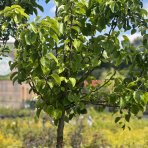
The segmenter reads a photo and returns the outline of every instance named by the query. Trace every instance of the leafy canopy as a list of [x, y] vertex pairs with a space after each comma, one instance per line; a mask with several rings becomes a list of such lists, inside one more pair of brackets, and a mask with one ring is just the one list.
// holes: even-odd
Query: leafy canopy
[[[68, 121], [77, 114], [86, 113], [86, 106], [89, 104], [104, 106], [117, 106], [121, 114], [121, 116], [115, 119], [117, 123], [122, 117], [127, 121], [129, 121], [131, 114], [137, 115], [139, 111], [144, 111], [148, 101], [148, 36], [146, 31], [147, 29], [147, 11], [143, 9], [143, 3], [139, 0], [59, 0], [55, 0], [56, 10], [55, 18], [46, 17], [43, 19], [36, 18], [33, 22], [25, 23], [19, 23], [22, 19], [26, 19], [27, 15], [21, 7], [17, 5], [5, 8], [0, 14], [5, 18], [9, 17], [13, 18], [11, 22], [15, 22], [18, 26], [16, 37], [19, 44], [16, 48], [17, 52], [15, 60], [11, 65], [11, 69], [17, 68], [18, 70], [12, 74], [12, 80], [21, 83], [25, 82], [31, 85], [31, 90], [38, 95], [37, 106], [37, 116], [43, 110], [53, 117], [56, 122], [66, 110], [65, 121]], [[96, 79], [91, 73], [96, 69], [101, 68], [103, 64], [111, 65], [114, 69], [101, 83], [94, 87], [89, 85], [84, 89], [84, 81], [87, 80], [89, 82]], [[123, 35], [123, 41], [118, 40], [120, 35], [128, 30], [132, 35], [139, 31], [143, 38], [143, 44], [136, 47], [130, 43], [128, 36]], [[120, 71], [120, 67], [123, 63], [130, 65], [127, 74], [123, 77], [119, 76]], [[111, 90], [107, 91], [108, 84], [111, 86]], [[9, 10], [13, 10], [14, 6], [16, 11], [6, 11]], [[125, 126], [123, 123], [123, 129]]]
[[[1, 0], [0, 3], [0, 12], [1, 10], [0, 17], [0, 42], [2, 42], [2, 44], [0, 48], [0, 55], [2, 55], [6, 53], [4, 52], [9, 52], [9, 49], [6, 44], [10, 37], [10, 36], [14, 38], [16, 33], [17, 27], [18, 26], [17, 23], [25, 23], [27, 20], [28, 19], [24, 17], [28, 16], [26, 14], [30, 15], [34, 13], [37, 15], [37, 9], [43, 11], [43, 7], [38, 4], [37, 4], [36, 0]], [[14, 16], [13, 14], [14, 12]], [[18, 5], [20, 6], [17, 6]], [[21, 9], [22, 8], [24, 9]]]

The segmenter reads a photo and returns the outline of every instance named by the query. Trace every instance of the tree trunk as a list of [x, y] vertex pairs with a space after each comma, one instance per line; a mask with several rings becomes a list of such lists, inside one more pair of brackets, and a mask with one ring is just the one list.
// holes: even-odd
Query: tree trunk
[[58, 122], [57, 135], [57, 143], [56, 148], [63, 148], [64, 147], [63, 138], [64, 122], [65, 112], [64, 110], [62, 114], [62, 115]]

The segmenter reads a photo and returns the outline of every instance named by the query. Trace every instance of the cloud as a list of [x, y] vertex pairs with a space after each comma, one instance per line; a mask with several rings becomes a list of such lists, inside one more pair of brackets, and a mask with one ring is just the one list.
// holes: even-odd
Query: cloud
[[8, 41], [8, 43], [14, 43], [15, 41], [16, 40], [12, 37], [10, 37]]
[[119, 36], [119, 41], [121, 42], [123, 39], [123, 35], [126, 35], [132, 43], [136, 38], [141, 37], [141, 34], [140, 33], [136, 33], [132, 35], [128, 34], [124, 34]]
[[53, 14], [55, 14], [56, 8], [56, 6], [54, 6], [50, 8], [49, 12]]
[[[15, 39], [14, 38], [10, 36], [8, 41], [6, 42], [9, 43], [14, 43], [15, 41]], [[1, 41], [0, 41], [1, 44], [3, 42]]]
[[131, 42], [132, 42], [139, 37], [142, 37], [140, 33], [136, 33], [132, 35], [127, 35], [127, 36]]

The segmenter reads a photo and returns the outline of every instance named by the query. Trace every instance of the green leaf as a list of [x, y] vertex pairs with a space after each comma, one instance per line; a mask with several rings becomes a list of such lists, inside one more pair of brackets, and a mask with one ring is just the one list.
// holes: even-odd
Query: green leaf
[[64, 18], [64, 23], [65, 23], [69, 20], [69, 16], [67, 14]]
[[60, 66], [58, 70], [59, 75], [61, 73], [65, 70], [65, 68]]
[[147, 16], [148, 15], [148, 11], [144, 9], [139, 10], [142, 12], [140, 12], [143, 17]]
[[62, 110], [59, 109], [55, 109], [53, 112], [53, 118], [55, 119], [59, 119], [62, 115]]
[[47, 3], [51, 1], [49, 0], [44, 1]]
[[14, 83], [18, 80], [18, 76], [16, 76], [12, 78], [13, 84], [14, 86]]
[[139, 111], [138, 106], [134, 105], [133, 105], [131, 109], [131, 112], [135, 115], [137, 115]]
[[115, 4], [117, 3], [113, 1], [110, 3], [110, 7], [113, 13], [114, 13], [115, 9]]
[[10, 69], [11, 71], [16, 67], [18, 63], [16, 62], [12, 63], [10, 60], [9, 65], [10, 65]]
[[145, 34], [143, 37], [143, 44], [147, 49], [148, 47], [148, 34]]
[[38, 108], [42, 109], [44, 107], [45, 103], [44, 101], [39, 98], [38, 99], [36, 103], [36, 108]]
[[79, 33], [80, 29], [79, 26], [72, 26], [71, 29], [72, 29]]
[[107, 59], [109, 58], [106, 51], [103, 51], [103, 56], [106, 60]]
[[2, 31], [3, 31], [7, 28], [8, 24], [8, 22], [4, 22], [2, 25]]
[[37, 7], [38, 7], [40, 11], [44, 12], [44, 8], [40, 5], [37, 5]]
[[136, 82], [134, 81], [132, 82], [130, 82], [127, 87], [130, 88], [136, 85]]
[[132, 29], [131, 32], [132, 35], [136, 33], [137, 30], [136, 29]]
[[137, 94], [137, 91], [134, 91], [133, 94], [133, 98], [136, 103], [138, 103], [137, 96], [138, 92]]
[[73, 45], [78, 51], [78, 47], [79, 48], [81, 44], [80, 40], [75, 39], [73, 43]]
[[69, 115], [69, 120], [70, 120], [76, 115], [73, 113]]
[[51, 89], [52, 87], [53, 89], [54, 84], [51, 82], [47, 82]]
[[143, 94], [144, 101], [147, 106], [148, 102], [148, 92], [147, 92]]
[[130, 41], [128, 37], [124, 35], [123, 34], [123, 39], [125, 39], [121, 42], [123, 47], [126, 48], [124, 47], [129, 47], [130, 43]]
[[25, 40], [27, 45], [31, 45], [30, 38], [31, 38], [29, 33], [27, 29], [27, 31], [25, 35]]
[[59, 39], [57, 35], [55, 34], [57, 33], [51, 32], [50, 31], [50, 35], [55, 41], [57, 45], [59, 43]]
[[43, 67], [44, 66], [45, 68], [46, 64], [46, 60], [43, 56], [40, 60], [40, 61]]
[[56, 83], [60, 86], [61, 84], [61, 79], [58, 74], [52, 74], [51, 76], [53, 77]]
[[125, 117], [125, 119], [128, 123], [130, 120], [131, 114], [126, 114]]
[[80, 113], [83, 114], [87, 114], [87, 109], [84, 109], [80, 110]]
[[17, 72], [13, 72], [10, 77], [10, 81], [11, 80], [19, 73]]
[[49, 55], [58, 65], [58, 59], [53, 55], [54, 54], [50, 52]]
[[63, 23], [59, 23], [59, 30], [62, 35], [63, 33], [63, 27], [64, 27]]
[[122, 117], [116, 117], [115, 119], [115, 123], [119, 122]]
[[76, 83], [76, 79], [74, 78], [69, 78], [70, 81], [73, 87], [74, 87]]
[[17, 25], [21, 20], [21, 16], [16, 14], [14, 17], [14, 20]]
[[36, 34], [32, 32], [30, 35], [31, 35], [30, 41], [32, 45], [33, 44], [36, 42], [37, 38], [37, 34]]
[[37, 33], [37, 29], [34, 23], [31, 23], [30, 26], [32, 30], [36, 33]]
[[123, 35], [123, 39], [127, 42], [130, 42], [129, 38], [125, 35]]
[[53, 114], [54, 110], [55, 110], [53, 106], [49, 105], [51, 106], [48, 106], [45, 108], [44, 109], [47, 114], [51, 116], [53, 116]]

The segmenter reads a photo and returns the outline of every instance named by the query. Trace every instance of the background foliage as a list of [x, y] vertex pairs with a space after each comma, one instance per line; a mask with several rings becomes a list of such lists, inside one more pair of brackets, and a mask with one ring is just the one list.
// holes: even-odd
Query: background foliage
[[[66, 148], [82, 148], [86, 147], [90, 148], [95, 148], [100, 146], [105, 147], [132, 147], [130, 148], [141, 147], [146, 148], [148, 141], [148, 134], [147, 136], [148, 128], [148, 123], [146, 118], [140, 120], [134, 117], [130, 122], [131, 132], [127, 129], [123, 131], [120, 125], [115, 124], [113, 117], [111, 113], [99, 113], [95, 109], [90, 108], [87, 115], [82, 116], [78, 116], [72, 120], [68, 125], [67, 123], [64, 131], [65, 137], [64, 139]], [[16, 147], [21, 147], [23, 146], [28, 148], [31, 147], [55, 147], [56, 139], [56, 128], [49, 123], [48, 117], [44, 114], [42, 114], [40, 119], [36, 122], [34, 121], [33, 116], [29, 117], [12, 119], [8, 119], [0, 120], [0, 138], [1, 148], [13, 146]], [[90, 115], [92, 119], [92, 125], [91, 127], [88, 121]], [[45, 122], [43, 125], [43, 118], [47, 117]], [[15, 110], [12, 112], [16, 112]], [[3, 112], [4, 114], [4, 109]], [[21, 112], [23, 111], [18, 111]], [[28, 110], [27, 113], [28, 115]], [[8, 115], [8, 111], [7, 112]]]

